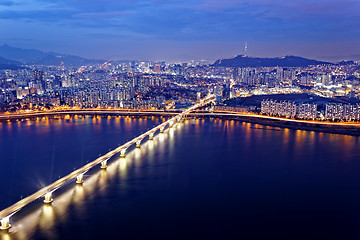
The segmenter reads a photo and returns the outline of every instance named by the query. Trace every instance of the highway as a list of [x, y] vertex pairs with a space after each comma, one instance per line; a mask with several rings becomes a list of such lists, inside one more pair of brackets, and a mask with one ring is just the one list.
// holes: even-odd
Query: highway
[[[113, 110], [91, 109], [87, 109], [85, 110], [69, 110], [49, 112], [38, 112], [19, 114], [14, 114], [0, 115], [0, 121], [3, 121], [13, 119], [17, 119], [37, 117], [51, 116], [62, 115], [75, 114], [84, 115], [107, 114], [111, 115], [115, 114], [124, 115], [161, 115], [159, 116], [168, 115], [175, 115], [179, 114], [179, 111], [141, 110], [133, 111], [135, 110]], [[251, 113], [242, 113], [230, 111], [215, 111], [211, 112], [207, 111], [201, 111], [194, 113], [188, 113], [189, 115], [210, 116], [217, 117], [215, 116], [240, 117], [248, 117], [280, 121], [289, 122], [302, 123], [315, 124], [340, 126], [338, 125], [347, 126], [360, 126], [360, 122], [331, 122], [327, 121], [305, 120], [291, 119], [279, 117], [270, 116], [262, 115]]]
[[194, 114], [194, 115], [205, 116], [211, 116], [215, 117], [218, 116], [239, 117], [250, 117], [255, 118], [272, 120], [288, 122], [314, 124], [340, 126], [338, 125], [345, 126], [353, 126], [360, 127], [360, 123], [358, 122], [333, 122], [325, 121], [305, 120], [292, 119], [277, 117], [269, 116], [256, 114], [248, 113], [243, 113], [228, 111], [215, 111], [211, 113], [207, 112], [199, 112]]
[[77, 114], [81, 115], [82, 114], [87, 115], [104, 114], [108, 114], [131, 115], [175, 115], [180, 113], [182, 111], [167, 111], [145, 110], [140, 110], [136, 111], [132, 110], [120, 110], [112, 109], [114, 110], [96, 109], [76, 110], [78, 109], [74, 110], [53, 111], [37, 112], [22, 113], [14, 114], [6, 114], [0, 115], [0, 121], [4, 121], [12, 119], [18, 119], [38, 117], [54, 116], [59, 115]]
[[61, 187], [68, 182], [74, 180], [76, 177], [85, 173], [94, 167], [109, 159], [116, 154], [120, 152], [125, 150], [135, 143], [139, 143], [145, 138], [151, 134], [154, 134], [157, 130], [165, 128], [167, 125], [171, 125], [179, 120], [186, 115], [198, 108], [206, 105], [215, 100], [213, 95], [209, 95], [198, 103], [180, 113], [166, 121], [133, 139], [119, 147], [113, 150], [91, 162], [78, 169], [63, 177], [49, 185], [41, 189], [29, 196], [17, 202], [4, 210], [0, 211], [0, 219], [5, 221], [4, 222], [8, 221], [8, 218], [23, 208], [28, 204], [42, 197], [44, 197], [47, 193], [51, 193]]

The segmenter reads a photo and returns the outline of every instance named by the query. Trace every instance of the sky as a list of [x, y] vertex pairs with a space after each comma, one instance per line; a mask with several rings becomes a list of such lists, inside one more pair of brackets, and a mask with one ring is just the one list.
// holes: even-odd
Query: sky
[[0, 0], [0, 44], [8, 44], [15, 47], [28, 48], [72, 54], [90, 58], [181, 61], [195, 59], [214, 60], [244, 53], [244, 46], [247, 41], [249, 56], [267, 57], [293, 55], [314, 58], [325, 56], [341, 56], [360, 55], [360, 0], [154, 0], [150, 1], [132, 0]]

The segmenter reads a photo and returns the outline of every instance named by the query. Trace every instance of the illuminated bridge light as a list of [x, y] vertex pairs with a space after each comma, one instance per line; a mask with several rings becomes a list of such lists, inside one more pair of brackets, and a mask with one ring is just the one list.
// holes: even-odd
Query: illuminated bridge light
[[154, 136], [154, 133], [150, 133], [149, 136], [149, 140], [153, 140]]
[[1, 220], [1, 224], [0, 229], [2, 230], [6, 230], [10, 228], [11, 226], [9, 219], [9, 217], [6, 217]]
[[141, 146], [141, 140], [140, 140], [136, 142], [136, 148], [140, 148]]
[[77, 176], [76, 184], [77, 183], [78, 184], [82, 184], [84, 182], [83, 179], [83, 174], [81, 174]]
[[121, 150], [121, 152], [120, 157], [124, 158], [126, 155], [126, 149], [127, 148]]
[[101, 163], [101, 169], [106, 169], [107, 167], [107, 160], [106, 160], [102, 162]]
[[53, 202], [52, 193], [53, 192], [50, 192], [46, 193], [44, 197], [45, 197], [44, 202], [44, 203], [48, 204]]
[[164, 127], [161, 127], [160, 129], [160, 133], [164, 133]]

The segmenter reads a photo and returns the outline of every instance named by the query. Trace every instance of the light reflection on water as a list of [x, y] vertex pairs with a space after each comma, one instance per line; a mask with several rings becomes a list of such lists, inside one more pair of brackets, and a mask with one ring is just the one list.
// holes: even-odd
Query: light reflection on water
[[[107, 187], [114, 178], [118, 175], [121, 180], [126, 180], [128, 166], [133, 166], [140, 176], [139, 167], [143, 164], [142, 155], [154, 155], [155, 148], [164, 144], [168, 139], [173, 143], [175, 131], [174, 127], [169, 129], [165, 129], [164, 133], [156, 133], [153, 140], [143, 140], [141, 148], [135, 148], [131, 151], [127, 153], [126, 157], [120, 157], [118, 154], [111, 158], [106, 169], [90, 170], [89, 174], [85, 174], [83, 184], [77, 184], [73, 181], [67, 186], [57, 192], [53, 193], [54, 201], [50, 204], [42, 204], [42, 198], [27, 208], [31, 208], [24, 214], [21, 212], [17, 213], [12, 219], [12, 226], [10, 230], [1, 232], [1, 240], [11, 240], [16, 239], [23, 240], [28, 239], [35, 234], [41, 233], [42, 236], [48, 239], [56, 239], [57, 237], [52, 228], [61, 222], [67, 221], [67, 212], [72, 211], [80, 217], [86, 210], [85, 201], [90, 198], [95, 194], [99, 193], [99, 195], [106, 196], [107, 191]], [[176, 130], [181, 131], [180, 123]], [[98, 119], [96, 116], [92, 119]]]
[[127, 166], [128, 163], [126, 162], [128, 161], [127, 158], [120, 158], [119, 161], [119, 176], [121, 180], [126, 180]]

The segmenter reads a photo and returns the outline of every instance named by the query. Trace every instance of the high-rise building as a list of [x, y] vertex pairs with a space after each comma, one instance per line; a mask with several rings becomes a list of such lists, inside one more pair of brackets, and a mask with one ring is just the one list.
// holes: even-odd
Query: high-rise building
[[34, 80], [35, 82], [39, 81], [43, 81], [44, 79], [44, 72], [41, 70], [34, 70], [33, 74]]
[[303, 104], [299, 104], [298, 109], [298, 115], [297, 115], [299, 119], [314, 120], [317, 118], [317, 104], [305, 103], [301, 103]]
[[35, 83], [40, 84], [41, 88], [41, 89], [44, 93], [46, 89], [46, 82], [44, 80], [44, 72], [41, 70], [34, 70], [33, 74], [34, 80]]
[[322, 75], [322, 84], [323, 86], [327, 86], [331, 84], [332, 76], [331, 74], [326, 74]]

